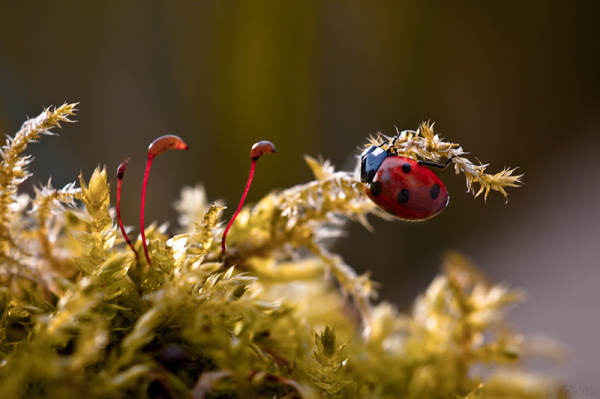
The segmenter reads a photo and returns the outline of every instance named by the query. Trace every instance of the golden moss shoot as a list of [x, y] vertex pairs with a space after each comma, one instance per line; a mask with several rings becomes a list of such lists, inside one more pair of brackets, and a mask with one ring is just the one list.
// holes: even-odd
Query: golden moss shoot
[[[245, 206], [230, 231], [226, 256], [221, 256], [222, 204], [209, 201], [203, 187], [184, 188], [175, 208], [180, 212], [180, 233], [171, 237], [165, 229], [151, 226], [146, 231], [151, 264], [132, 252], [118, 232], [111, 207], [109, 178], [105, 168], [98, 168], [89, 179], [79, 176], [80, 189], [71, 184], [58, 191], [49, 184], [36, 190], [35, 199], [18, 192], [18, 186], [27, 176], [25, 146], [74, 113], [74, 103], [46, 111], [26, 124], [2, 149], [0, 221], [1, 264], [0, 269], [0, 391], [5, 398], [321, 398], [544, 398], [552, 380], [528, 371], [522, 364], [522, 349], [526, 341], [509, 327], [503, 311], [522, 299], [523, 292], [490, 282], [460, 254], [448, 253], [439, 274], [406, 314], [386, 302], [373, 303], [374, 284], [367, 275], [360, 276], [339, 255], [327, 251], [322, 240], [342, 234], [345, 221], [358, 221], [369, 229], [368, 214], [382, 215], [366, 196], [355, 173], [336, 171], [329, 162], [305, 158], [315, 177], [313, 181], [269, 194], [253, 206]], [[434, 161], [451, 157], [456, 169], [466, 174], [469, 190], [477, 182], [486, 195], [491, 189], [506, 194], [504, 188], [518, 185], [520, 176], [513, 176], [510, 169], [493, 176], [461, 157], [462, 149], [456, 144], [442, 142], [426, 124], [417, 132], [403, 132], [396, 144], [399, 153]], [[135, 245], [139, 255], [143, 242], [138, 238]]]

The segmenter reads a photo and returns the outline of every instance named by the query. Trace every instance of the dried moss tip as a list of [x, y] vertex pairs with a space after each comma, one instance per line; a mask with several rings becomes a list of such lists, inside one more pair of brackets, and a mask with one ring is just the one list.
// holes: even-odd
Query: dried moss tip
[[[387, 150], [394, 142], [394, 150], [397, 154], [419, 160], [424, 160], [439, 163], [440, 160], [451, 160], [457, 174], [464, 173], [466, 180], [467, 190], [476, 197], [483, 193], [486, 200], [490, 190], [499, 191], [508, 201], [506, 187], [517, 187], [521, 185], [523, 174], [514, 175], [516, 168], [507, 168], [496, 174], [486, 174], [487, 163], [476, 165], [464, 157], [465, 153], [459, 144], [443, 141], [441, 137], [434, 132], [433, 124], [424, 121], [416, 131], [406, 130], [397, 132], [396, 137], [390, 137], [380, 134], [376, 138], [370, 137], [368, 145], [383, 145]], [[480, 185], [476, 192], [475, 184]]]

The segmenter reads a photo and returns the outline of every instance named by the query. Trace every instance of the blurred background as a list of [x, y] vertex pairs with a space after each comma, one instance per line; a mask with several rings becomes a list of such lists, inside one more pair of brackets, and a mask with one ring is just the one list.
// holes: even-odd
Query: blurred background
[[126, 157], [131, 157], [124, 184], [124, 223], [136, 226], [147, 145], [163, 134], [179, 134], [192, 149], [186, 153], [168, 153], [155, 161], [148, 188], [146, 219], [177, 224], [172, 204], [183, 185], [205, 184], [210, 200], [223, 199], [229, 206], [224, 217], [231, 217], [249, 175], [249, 147], [258, 140], [271, 140], [277, 145], [277, 155], [260, 160], [248, 201], [255, 201], [272, 189], [289, 187], [313, 178], [303, 160], [303, 154], [328, 158], [341, 169], [353, 170], [358, 150], [369, 134], [417, 128], [422, 121], [435, 121], [437, 131], [489, 165], [490, 174], [517, 165], [525, 175], [523, 188], [509, 190], [509, 202], [493, 191], [486, 202], [465, 192], [464, 178], [448, 170], [438, 172], [451, 194], [450, 206], [438, 217], [424, 223], [390, 222], [371, 218], [376, 232], [371, 234], [358, 225], [349, 225], [349, 234], [332, 248], [360, 272], [371, 270], [373, 279], [382, 283], [380, 296], [406, 310], [438, 272], [443, 252], [454, 248], [469, 257], [494, 280], [526, 290], [529, 300], [509, 312], [509, 321], [526, 336], [545, 335], [565, 344], [571, 355], [564, 363], [543, 368], [574, 386], [600, 388], [600, 288], [600, 170], [597, 150], [600, 144], [600, 38], [598, 26], [600, 3], [551, 1], [539, 2], [468, 1], [455, 4], [433, 1], [398, 2], [312, 1], [263, 2], [219, 1], [180, 4], [172, 2], [11, 2], [3, 5], [0, 17], [0, 131], [13, 135], [27, 116], [36, 117], [44, 106], [80, 101], [77, 125], [64, 124], [59, 137], [47, 137], [31, 147], [33, 177], [23, 186], [29, 190], [51, 178], [55, 188], [77, 179], [80, 170], [88, 179], [96, 165], [106, 165], [111, 174]]

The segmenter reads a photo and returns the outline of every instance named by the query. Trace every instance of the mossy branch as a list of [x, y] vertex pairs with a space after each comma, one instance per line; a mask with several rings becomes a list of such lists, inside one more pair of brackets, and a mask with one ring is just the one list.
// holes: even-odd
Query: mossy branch
[[51, 128], [60, 127], [60, 122], [74, 122], [68, 118], [75, 114], [77, 102], [73, 104], [65, 104], [57, 108], [44, 110], [38, 117], [27, 120], [13, 137], [8, 137], [5, 144], [0, 150], [0, 155], [2, 159], [0, 163], [0, 257], [5, 262], [18, 263], [15, 259], [10, 257], [9, 250], [14, 249], [22, 251], [16, 244], [9, 229], [12, 217], [11, 205], [16, 201], [18, 186], [30, 176], [27, 167], [31, 161], [31, 157], [21, 155], [30, 142], [34, 142], [43, 135], [53, 135]]
[[[514, 175], [515, 169], [506, 168], [497, 174], [489, 174], [485, 173], [488, 164], [483, 164], [476, 165], [464, 157], [465, 153], [460, 145], [442, 140], [440, 136], [434, 133], [433, 125], [426, 122], [421, 124], [417, 131], [406, 130], [398, 133], [396, 139], [379, 134], [376, 138], [369, 139], [369, 145], [385, 146], [389, 147], [394, 141], [394, 151], [400, 155], [416, 159], [429, 161], [438, 163], [442, 160], [451, 160], [457, 174], [464, 173], [468, 190], [476, 197], [483, 193], [486, 200], [490, 190], [499, 191], [508, 201], [506, 187], [517, 187], [522, 184], [521, 179], [523, 175]], [[474, 184], [479, 184], [479, 188], [476, 193]]]

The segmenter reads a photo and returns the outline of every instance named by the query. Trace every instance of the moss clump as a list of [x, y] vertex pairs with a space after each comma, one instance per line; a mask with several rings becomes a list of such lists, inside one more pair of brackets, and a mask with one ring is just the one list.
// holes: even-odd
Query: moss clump
[[[19, 193], [17, 187], [26, 177], [27, 158], [20, 155], [28, 143], [74, 114], [73, 104], [46, 111], [26, 124], [2, 149], [0, 217], [0, 391], [5, 398], [95, 398], [200, 398], [223, 397], [351, 398], [546, 397], [546, 387], [554, 383], [520, 368], [521, 337], [510, 330], [503, 319], [503, 309], [521, 299], [522, 293], [489, 282], [459, 254], [447, 254], [441, 273], [416, 301], [412, 312], [403, 315], [388, 303], [372, 304], [373, 284], [367, 276], [360, 276], [337, 255], [326, 251], [321, 240], [340, 233], [344, 219], [356, 220], [368, 226], [366, 215], [379, 212], [363, 193], [362, 185], [352, 173], [336, 172], [330, 164], [307, 158], [316, 180], [268, 195], [254, 206], [244, 208], [229, 234], [227, 256], [221, 256], [222, 206], [209, 203], [202, 187], [184, 189], [177, 207], [180, 213], [181, 233], [172, 237], [153, 225], [146, 230], [151, 263], [131, 251], [119, 234], [109, 202], [110, 187], [105, 169], [97, 169], [88, 181], [80, 176], [80, 189], [73, 184], [59, 190], [48, 185], [36, 191], [36, 199]], [[444, 148], [432, 133], [411, 132], [410, 141], [435, 142], [437, 146], [423, 147], [435, 161], [436, 151], [457, 150], [455, 144]], [[467, 177], [468, 184], [479, 182], [485, 192], [517, 184], [518, 178], [502, 183], [502, 178]], [[134, 244], [139, 255], [142, 244], [140, 239]]]

